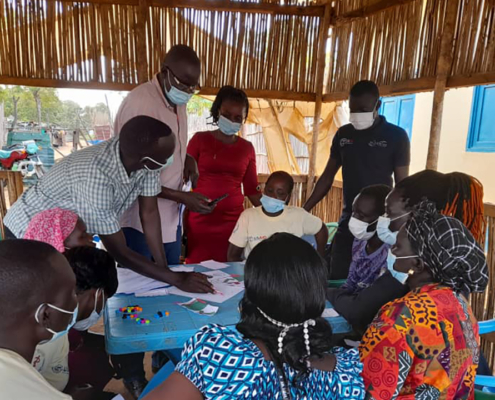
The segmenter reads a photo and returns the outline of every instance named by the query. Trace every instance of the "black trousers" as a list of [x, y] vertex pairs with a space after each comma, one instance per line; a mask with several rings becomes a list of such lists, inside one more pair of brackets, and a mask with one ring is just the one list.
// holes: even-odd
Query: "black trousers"
[[17, 238], [4, 224], [5, 240], [8, 240], [17, 239]]
[[350, 231], [348, 226], [350, 218], [350, 214], [342, 214], [339, 225], [326, 258], [329, 266], [329, 279], [345, 279], [348, 277], [349, 269], [352, 258], [352, 248], [354, 240], [354, 237]]

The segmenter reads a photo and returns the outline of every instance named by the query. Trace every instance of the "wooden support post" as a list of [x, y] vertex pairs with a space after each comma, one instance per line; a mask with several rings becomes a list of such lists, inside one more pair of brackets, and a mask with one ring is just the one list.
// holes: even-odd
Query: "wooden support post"
[[285, 143], [285, 147], [289, 164], [291, 168], [291, 174], [295, 174], [299, 175], [301, 173], [298, 164], [294, 163], [294, 159], [292, 150], [290, 146], [290, 142], [287, 144], [286, 136], [282, 125], [279, 118], [277, 110], [276, 110], [272, 100], [268, 100], [269, 105], [272, 113], [276, 121], [279, 132], [283, 139]]
[[451, 69], [453, 58], [454, 40], [454, 36], [458, 12], [459, 0], [449, 0], [446, 6], [447, 7], [444, 24], [444, 29], [442, 35], [439, 54], [437, 62], [436, 77], [432, 111], [431, 124], [426, 169], [437, 170], [438, 164], [439, 152], [443, 110], [445, 91], [447, 86], [447, 82]]
[[314, 117], [312, 141], [311, 144], [307, 186], [307, 197], [308, 199], [313, 189], [316, 171], [316, 162], [319, 133], [320, 123], [322, 105], [325, 65], [325, 56], [326, 46], [330, 24], [332, 6], [330, 1], [328, 1], [325, 6], [325, 13], [322, 22], [318, 40], [318, 52], [316, 84], [316, 90], [315, 113]]
[[138, 45], [136, 51], [137, 58], [136, 59], [137, 65], [138, 83], [144, 83], [148, 81], [148, 68], [147, 51], [146, 28], [148, 17], [148, 13], [149, 9], [148, 7], [147, 0], [139, 0], [139, 8], [137, 22], [136, 26], [137, 36], [137, 43]]

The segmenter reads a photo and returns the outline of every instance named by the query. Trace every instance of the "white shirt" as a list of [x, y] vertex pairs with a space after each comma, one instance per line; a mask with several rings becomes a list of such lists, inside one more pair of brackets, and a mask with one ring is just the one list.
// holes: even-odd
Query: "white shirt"
[[69, 378], [68, 356], [70, 348], [68, 336], [67, 334], [54, 341], [43, 344], [37, 346], [33, 357], [32, 364], [35, 369], [44, 377], [46, 381], [59, 391], [63, 391], [67, 385]]
[[[188, 138], [186, 105], [176, 106], [177, 114], [164, 95], [161, 86], [156, 76], [151, 81], [142, 84], [129, 93], [121, 105], [115, 119], [114, 129], [115, 135], [119, 134], [120, 130], [126, 122], [135, 117], [141, 115], [152, 117], [164, 123], [169, 126], [176, 138], [173, 164], [161, 172], [161, 186], [176, 190], [181, 190], [183, 183], [183, 171], [185, 162]], [[161, 220], [163, 243], [175, 242], [177, 229], [179, 223], [180, 205], [174, 201], [158, 198], [158, 204]], [[121, 220], [122, 227], [130, 227], [143, 232], [139, 214], [139, 207], [136, 201], [124, 214]]]
[[4, 349], [0, 349], [0, 388], [1, 394], [0, 398], [3, 400], [70, 400], [72, 397], [61, 392], [52, 387], [23, 357], [12, 351]]
[[265, 214], [261, 207], [247, 209], [242, 213], [235, 228], [229, 240], [229, 242], [238, 247], [246, 249], [244, 254], [246, 258], [255, 246], [264, 240], [276, 233], [283, 232], [292, 234], [299, 237], [307, 235], [315, 235], [322, 229], [322, 221], [317, 217], [309, 213], [302, 208], [290, 206], [286, 206], [283, 212], [279, 216], [271, 217]]

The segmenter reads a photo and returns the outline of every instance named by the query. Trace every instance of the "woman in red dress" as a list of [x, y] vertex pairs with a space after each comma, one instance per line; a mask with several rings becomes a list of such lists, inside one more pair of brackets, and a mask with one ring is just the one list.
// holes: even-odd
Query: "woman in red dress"
[[244, 196], [248, 197], [254, 206], [260, 206], [260, 192], [258, 187], [255, 151], [251, 143], [237, 135], [247, 117], [249, 109], [249, 103], [246, 95], [243, 91], [230, 86], [225, 86], [220, 89], [211, 109], [211, 116], [218, 129], [214, 131], [197, 132], [188, 144], [187, 153], [195, 159], [198, 165], [199, 177], [196, 190], [213, 200], [227, 194], [229, 195], [217, 204], [212, 213], [204, 214], [189, 212], [186, 217], [187, 237], [187, 263], [197, 263], [208, 260], [213, 260], [223, 262], [227, 261], [228, 240], [243, 209]]

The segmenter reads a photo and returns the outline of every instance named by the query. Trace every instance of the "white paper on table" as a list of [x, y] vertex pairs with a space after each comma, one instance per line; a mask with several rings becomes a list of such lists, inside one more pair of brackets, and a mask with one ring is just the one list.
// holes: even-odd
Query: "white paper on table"
[[212, 316], [216, 314], [219, 308], [219, 307], [208, 304], [202, 300], [199, 300], [195, 298], [183, 303], [176, 303], [180, 306], [194, 313], [201, 315], [208, 316]]
[[153, 297], [169, 295], [169, 289], [167, 288], [158, 288], [160, 289], [149, 290], [151, 291], [141, 292], [135, 293], [135, 297]]
[[[208, 276], [210, 281], [217, 293], [213, 294], [201, 293], [194, 293], [194, 297], [207, 301], [217, 303], [222, 303], [245, 290], [244, 289], [244, 282], [231, 275], [228, 274], [222, 271], [216, 270], [218, 271], [212, 271], [204, 272], [203, 274]], [[192, 297], [192, 293], [185, 292], [175, 287], [170, 287], [169, 292], [170, 294], [188, 297]]]
[[357, 348], [359, 347], [360, 343], [359, 341], [355, 341], [347, 339], [344, 339], [345, 344], [350, 347]]
[[200, 265], [209, 269], [213, 270], [217, 270], [225, 268], [229, 266], [228, 264], [223, 263], [212, 260], [208, 260], [210, 261], [204, 261], [200, 263]]
[[[149, 291], [161, 288], [169, 287], [170, 285], [164, 282], [149, 278], [135, 272], [129, 269], [121, 268], [117, 268], [119, 286], [118, 286], [117, 293], [128, 294], [149, 292]], [[178, 266], [169, 268], [175, 272], [193, 272], [195, 267]]]
[[325, 309], [322, 315], [323, 318], [329, 318], [341, 316], [335, 311], [336, 310], [332, 308], [328, 308], [326, 309]]

